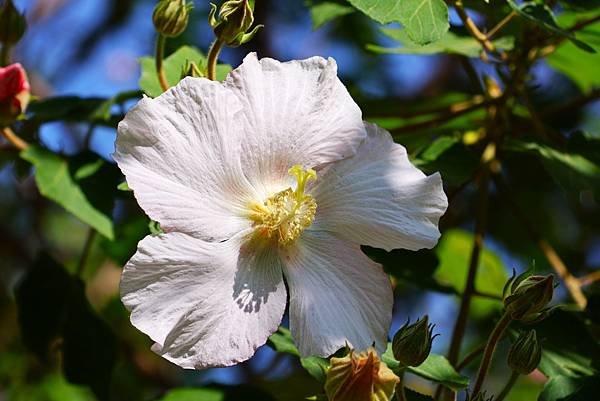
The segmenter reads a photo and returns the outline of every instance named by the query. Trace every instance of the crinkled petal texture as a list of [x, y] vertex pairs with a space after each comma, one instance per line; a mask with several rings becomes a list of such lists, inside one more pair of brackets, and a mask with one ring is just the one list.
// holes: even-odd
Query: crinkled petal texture
[[282, 318], [286, 303], [286, 294], [280, 259], [273, 248], [253, 249], [242, 245], [243, 235], [224, 242], [207, 242], [182, 233], [168, 233], [154, 237], [149, 236], [140, 242], [138, 251], [125, 267], [121, 283], [121, 297], [124, 304], [131, 312], [131, 320], [134, 326], [150, 336], [156, 343], [152, 350], [181, 367], [199, 369], [218, 366], [228, 366], [247, 359], [253, 355], [257, 347], [265, 343], [269, 335], [276, 330]]
[[387, 333], [391, 324], [393, 300], [393, 295], [389, 279], [380, 265], [372, 261], [363, 253], [358, 245], [353, 245], [328, 233], [310, 230], [304, 233], [296, 245], [288, 248], [283, 252], [284, 270], [290, 293], [290, 329], [295, 342], [303, 356], [315, 355], [329, 356], [347, 343], [356, 349], [365, 349], [375, 343], [375, 347], [383, 353], [387, 343]]
[[427, 176], [409, 162], [405, 148], [395, 143], [388, 132], [373, 124], [365, 123], [368, 135], [355, 156], [330, 165], [320, 175], [311, 192], [318, 205], [314, 228], [330, 231], [352, 242], [390, 250], [400, 248], [415, 250], [434, 247], [439, 238], [438, 221], [445, 211], [448, 204], [439, 173]]
[[256, 185], [264, 185], [263, 181], [288, 181], [288, 169], [296, 164], [311, 168], [353, 155], [366, 134], [362, 121], [362, 113], [344, 86], [337, 77], [337, 65], [333, 59], [326, 60], [320, 57], [313, 57], [305, 60], [282, 63], [268, 58], [258, 60], [255, 53], [251, 53], [244, 60], [242, 65], [230, 73], [225, 83], [236, 95], [244, 106], [243, 112], [248, 131], [242, 143], [242, 160], [246, 170], [255, 171]]
[[255, 196], [252, 187], [245, 178], [240, 165], [240, 139], [244, 134], [244, 124], [241, 112], [242, 105], [234, 95], [220, 84], [204, 79], [186, 78], [175, 87], [155, 99], [144, 98], [130, 111], [119, 125], [114, 158], [123, 172], [140, 205], [149, 216], [160, 223], [164, 231], [184, 232], [199, 238], [214, 240], [226, 239], [249, 227], [249, 221], [243, 214], [247, 203]]

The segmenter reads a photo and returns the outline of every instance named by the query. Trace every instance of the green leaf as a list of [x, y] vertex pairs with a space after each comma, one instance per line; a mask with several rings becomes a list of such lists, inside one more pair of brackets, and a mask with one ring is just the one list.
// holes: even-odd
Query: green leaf
[[[587, 92], [600, 85], [600, 74], [595, 66], [600, 65], [600, 21], [589, 25], [577, 32], [577, 37], [589, 44], [597, 53], [582, 52], [581, 49], [571, 42], [566, 41], [561, 44], [555, 52], [548, 56], [547, 60], [550, 66], [570, 78], [582, 91]], [[559, 22], [564, 25], [569, 26], [573, 25], [580, 19], [589, 19], [593, 17], [593, 13], [582, 14], [566, 13], [559, 17]]]
[[179, 388], [168, 391], [168, 393], [157, 401], [225, 401], [225, 392], [217, 389], [203, 388]]
[[537, 401], [589, 401], [597, 399], [600, 386], [600, 377], [591, 377], [577, 378], [566, 376], [558, 376], [550, 379], [546, 384]]
[[429, 174], [436, 172], [440, 172], [443, 180], [446, 184], [457, 186], [462, 184], [470, 178], [478, 165], [477, 159], [457, 136], [444, 136], [436, 139], [420, 153], [414, 161], [414, 164]]
[[111, 219], [91, 204], [79, 185], [74, 180], [69, 170], [69, 166], [66, 160], [60, 156], [56, 154], [37, 146], [32, 145], [21, 153], [21, 157], [35, 166], [35, 179], [40, 192], [44, 196], [58, 203], [68, 211], [109, 239], [113, 239], [113, 225]]
[[[470, 256], [474, 241], [472, 233], [458, 229], [453, 229], [444, 233], [436, 249], [441, 264], [434, 275], [439, 282], [453, 287], [461, 294], [464, 290], [465, 280], [469, 266]], [[508, 279], [508, 275], [500, 257], [485, 247], [481, 253], [475, 285], [476, 290], [486, 293], [501, 296], [504, 285]], [[474, 315], [482, 317], [501, 308], [501, 302], [487, 299], [475, 298], [471, 310]]]
[[[472, 36], [458, 36], [452, 32], [448, 32], [441, 37], [438, 41], [422, 46], [415, 43], [410, 39], [406, 30], [399, 28], [386, 28], [381, 29], [382, 33], [403, 45], [402, 47], [388, 48], [370, 44], [366, 48], [377, 53], [400, 54], [411, 54], [430, 55], [442, 53], [460, 54], [469, 57], [478, 57], [482, 50], [480, 43], [475, 40]], [[500, 49], [509, 50], [514, 47], [514, 38], [508, 36], [493, 40], [495, 46]]]
[[53, 121], [86, 122], [108, 126], [115, 127], [122, 118], [122, 114], [111, 114], [112, 107], [128, 100], [140, 98], [142, 94], [139, 90], [121, 93], [111, 98], [84, 98], [76, 96], [60, 96], [33, 101], [28, 108], [26, 113], [30, 116], [29, 120], [38, 124]]
[[310, 8], [310, 12], [312, 23], [313, 31], [318, 29], [328, 22], [336, 18], [352, 13], [355, 10], [351, 7], [347, 6], [327, 1], [315, 5]]
[[591, 190], [598, 196], [600, 189], [600, 166], [587, 158], [579, 154], [563, 152], [545, 145], [532, 142], [513, 140], [505, 142], [505, 148], [512, 151], [530, 153], [536, 155], [541, 161], [544, 167], [557, 183], [561, 187], [566, 190], [578, 191], [585, 190]]
[[577, 39], [573, 33], [560, 27], [557, 22], [551, 8], [547, 5], [530, 1], [526, 1], [518, 5], [512, 0], [506, 0], [512, 9], [525, 18], [543, 28], [560, 36], [567, 38], [579, 48], [588, 52], [594, 53], [595, 51], [591, 46]]
[[446, 3], [442, 0], [403, 0], [400, 4], [401, 22], [404, 26], [410, 39], [421, 46], [438, 40], [449, 30], [448, 15], [448, 9]]
[[[443, 385], [454, 390], [459, 390], [468, 387], [469, 383], [468, 377], [463, 376], [456, 371], [445, 357], [437, 354], [430, 354], [426, 360], [419, 367], [408, 367], [407, 371], [416, 375]], [[399, 363], [394, 358], [391, 343], [388, 343], [386, 351], [382, 356], [382, 360], [387, 364], [389, 368], [398, 373], [400, 367]]]
[[400, 22], [406, 30], [409, 38], [416, 44], [423, 45], [439, 40], [449, 29], [448, 16], [448, 8], [446, 3], [442, 0], [348, 0], [353, 6], [360, 10], [373, 19], [383, 24], [394, 22]]
[[[187, 61], [195, 61], [201, 70], [206, 69], [206, 58], [203, 53], [194, 47], [186, 46], [182, 46], [172, 54], [163, 60], [163, 67], [167, 83], [171, 86], [177, 85], [181, 78], [181, 70]], [[161, 87], [157, 76], [154, 57], [141, 57], [140, 62], [142, 71], [139, 83], [140, 87], [148, 96], [155, 97], [160, 95], [163, 91]], [[219, 81], [224, 80], [231, 69], [231, 66], [223, 64], [217, 64], [216, 77]]]
[[289, 329], [283, 327], [279, 327], [278, 331], [271, 335], [268, 340], [268, 345], [277, 351], [290, 354], [300, 358], [300, 362], [307, 372], [316, 379], [321, 382], [325, 382], [325, 376], [326, 370], [329, 365], [329, 362], [326, 358], [314, 357], [301, 358], [299, 352], [294, 343]]

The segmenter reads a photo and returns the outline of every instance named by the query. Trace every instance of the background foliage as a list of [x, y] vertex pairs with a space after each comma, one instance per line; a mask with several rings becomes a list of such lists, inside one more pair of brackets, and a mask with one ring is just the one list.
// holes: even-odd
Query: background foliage
[[[364, 118], [386, 127], [408, 150], [413, 162], [429, 174], [440, 170], [451, 205], [441, 222], [442, 238], [435, 250], [414, 252], [364, 249], [390, 273], [395, 287], [396, 305], [391, 336], [405, 320], [428, 313], [438, 332], [433, 353], [424, 364], [407, 374], [408, 399], [431, 400], [436, 382], [458, 391], [461, 400], [478, 358], [456, 370], [451, 366], [482, 345], [500, 314], [502, 288], [514, 268], [518, 273], [532, 267], [539, 273], [553, 272], [561, 276], [553, 301], [567, 306], [535, 326], [545, 348], [539, 370], [519, 380], [507, 400], [595, 400], [600, 388], [600, 286], [600, 102], [600, 2], [596, 0], [565, 1], [461, 0], [366, 0], [330, 1], [256, 0], [255, 19], [266, 26], [248, 45], [223, 51], [217, 74], [219, 80], [250, 51], [283, 60], [319, 55], [336, 57], [343, 80], [363, 110]], [[198, 372], [183, 371], [149, 352], [150, 341], [130, 325], [127, 313], [117, 297], [120, 268], [134, 252], [138, 240], [157, 229], [140, 210], [111, 157], [116, 124], [143, 93], [154, 97], [161, 92], [153, 64], [154, 33], [151, 22], [152, 0], [34, 0], [15, 3], [26, 10], [30, 28], [11, 56], [27, 68], [36, 99], [13, 129], [32, 146], [20, 153], [4, 141], [0, 145], [0, 400], [296, 400], [321, 393], [326, 359], [300, 358], [286, 328], [282, 327], [252, 359], [235, 367]], [[169, 84], [175, 84], [187, 59], [205, 65], [205, 52], [214, 37], [207, 23], [208, 3], [197, 1], [186, 33], [167, 43], [166, 73]], [[505, 357], [509, 341], [502, 341], [487, 384], [490, 395], [498, 392], [508, 375]], [[464, 333], [452, 336], [456, 320], [467, 322]], [[389, 352], [383, 357], [392, 368], [395, 362]], [[467, 280], [469, 271], [478, 270], [474, 281]]]

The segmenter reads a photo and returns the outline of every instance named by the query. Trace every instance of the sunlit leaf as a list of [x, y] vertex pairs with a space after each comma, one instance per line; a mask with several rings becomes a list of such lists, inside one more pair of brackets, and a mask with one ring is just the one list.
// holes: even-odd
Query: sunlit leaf
[[319, 3], [315, 5], [310, 8], [310, 12], [312, 21], [312, 25], [314, 30], [318, 29], [328, 22], [340, 17], [351, 13], [355, 10], [351, 7], [342, 5], [342, 4], [326, 1], [325, 2]]
[[446, 3], [442, 0], [347, 0], [354, 6], [366, 14], [373, 19], [383, 24], [394, 22], [398, 22], [402, 23], [407, 32], [409, 38], [414, 42], [420, 45], [424, 45], [435, 41], [441, 38], [447, 31], [449, 27], [448, 18], [448, 9]]
[[58, 203], [68, 211], [74, 215], [106, 237], [112, 239], [113, 237], [113, 227], [111, 219], [91, 204], [79, 185], [72, 176], [69, 170], [69, 166], [66, 159], [58, 155], [40, 147], [31, 145], [21, 153], [21, 157], [33, 164], [35, 168], [35, 179], [38, 187], [41, 194]]
[[217, 389], [203, 388], [177, 388], [172, 390], [171, 390], [157, 401], [225, 401], [225, 392]]

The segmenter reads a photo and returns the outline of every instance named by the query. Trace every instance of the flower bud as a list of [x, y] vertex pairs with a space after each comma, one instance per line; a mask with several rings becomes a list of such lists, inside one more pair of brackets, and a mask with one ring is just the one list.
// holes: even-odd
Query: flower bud
[[16, 63], [0, 69], [0, 127], [10, 125], [18, 116], [24, 112], [28, 104], [30, 97], [30, 88], [26, 73], [20, 64]]
[[325, 392], [329, 401], [390, 401], [399, 378], [379, 358], [375, 349], [370, 348], [356, 356], [353, 349], [347, 356], [340, 358], [331, 357], [331, 366], [326, 375]]
[[522, 275], [518, 277], [511, 279], [507, 285], [510, 289], [510, 293], [504, 297], [504, 305], [507, 313], [514, 319], [529, 323], [540, 319], [545, 316], [545, 309], [547, 305], [552, 299], [554, 286], [552, 275], [542, 276], [536, 275], [525, 277]]
[[254, 21], [253, 9], [248, 0], [229, 0], [222, 4], [218, 14], [218, 18], [215, 18], [217, 7], [211, 3], [211, 10], [209, 14], [209, 21], [218, 40], [230, 47], [236, 47], [249, 41], [263, 25], [257, 25], [252, 31], [247, 33]]
[[0, 10], [0, 42], [6, 45], [12, 45], [16, 43], [21, 39], [25, 32], [27, 27], [27, 23], [24, 14], [19, 13], [15, 7], [12, 0], [6, 0]]
[[174, 37], [178, 36], [186, 29], [188, 22], [190, 10], [193, 8], [193, 4], [187, 4], [186, 0], [160, 0], [156, 6], [153, 13], [153, 21], [156, 31], [167, 37]]
[[434, 337], [432, 333], [434, 326], [428, 323], [428, 316], [426, 315], [421, 319], [417, 320], [414, 324], [407, 323], [398, 330], [393, 339], [392, 343], [392, 347], [394, 358], [399, 361], [402, 366], [418, 366], [423, 363], [428, 356], [430, 352]]
[[182, 67], [181, 75], [181, 79], [182, 79], [188, 76], [193, 77], [203, 77], [205, 76], [196, 63], [192, 61], [186, 60], [186, 64]]
[[535, 370], [541, 361], [542, 351], [541, 345], [538, 342], [535, 330], [531, 330], [526, 334], [521, 334], [511, 346], [508, 353], [508, 364], [511, 369], [517, 373], [525, 375], [530, 373]]

